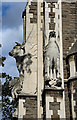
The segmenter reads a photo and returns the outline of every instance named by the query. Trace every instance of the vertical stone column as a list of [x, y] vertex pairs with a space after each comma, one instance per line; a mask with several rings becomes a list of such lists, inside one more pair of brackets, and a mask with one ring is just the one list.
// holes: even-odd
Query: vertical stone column
[[38, 58], [37, 56], [38, 60], [38, 64], [37, 62], [38, 66], [37, 81], [38, 81], [37, 84], [37, 114], [38, 116], [36, 117], [40, 118], [43, 116], [41, 116], [43, 112], [42, 110], [42, 106], [41, 108], [40, 104], [42, 100], [42, 96], [43, 84], [44, 84], [43, 81], [43, 27], [41, 21], [42, 17], [41, 14], [41, 10], [43, 13], [43, 9], [41, 7], [41, 3], [44, 1], [40, 0], [41, 1], [38, 0], [37, 3], [37, 32], [38, 36], [37, 34], [38, 44], [38, 53], [37, 54]]
[[27, 42], [26, 41], [26, 9], [25, 9], [22, 14], [23, 22], [23, 43]]
[[69, 95], [70, 109], [70, 118], [72, 119], [76, 119], [77, 117], [77, 76], [76, 76], [72, 78], [69, 78], [68, 84], [69, 88]]
[[[25, 47], [25, 51], [24, 55], [25, 53], [24, 64], [24, 75], [23, 86], [21, 95], [25, 97], [24, 98], [22, 97], [23, 100], [25, 100], [25, 109], [26, 113], [23, 115], [24, 119], [26, 118], [27, 120], [27, 118], [31, 119], [35, 118], [36, 120], [37, 116], [37, 80], [38, 78], [37, 73], [38, 75], [37, 70], [38, 72], [37, 64], [38, 66], [37, 60], [37, 56], [38, 58], [37, 53], [38, 49], [37, 45], [38, 47], [37, 32], [37, 4], [36, 0], [34, 3], [34, 0], [30, 1], [30, 0], [27, 2], [26, 9], [26, 13], [25, 13], [26, 18], [24, 17], [24, 27], [25, 31], [24, 29], [24, 34], [26, 34], [26, 41], [24, 45]], [[19, 106], [19, 118], [21, 114], [20, 110], [22, 109]], [[20, 102], [20, 98], [19, 101], [20, 106], [23, 104]], [[26, 30], [25, 28], [26, 25]], [[26, 22], [25, 20], [26, 19]]]
[[45, 47], [48, 43], [49, 33], [49, 24], [50, 20], [49, 16], [50, 8], [49, 9], [48, 4], [45, 0], [44, 8], [45, 6], [44, 11], [45, 9], [44, 20], [45, 18], [44, 22], [45, 21], [44, 25], [45, 23], [44, 35], [45, 41], [44, 39], [45, 45]]
[[[62, 81], [62, 87], [64, 90], [64, 80], [63, 67], [63, 40], [62, 33], [63, 35], [62, 26], [62, 0], [57, 1], [59, 2], [59, 6], [60, 18], [60, 24], [59, 22], [60, 26], [60, 70]], [[62, 103], [64, 107], [63, 110], [64, 108], [64, 114], [63, 112], [64, 116], [64, 119], [66, 117], [65, 112], [65, 92], [63, 90], [63, 94]]]
[[[25, 46], [25, 53], [24, 53], [26, 56], [24, 60], [24, 67], [25, 65], [24, 70], [24, 76], [23, 87], [23, 91], [24, 93], [32, 95], [37, 94], [36, 90], [37, 88], [37, 50], [38, 52], [37, 47], [38, 46], [37, 43], [38, 45], [37, 41], [38, 43], [37, 38], [37, 2], [31, 1], [30, 0], [27, 4], [26, 9], [26, 42], [24, 46]], [[28, 55], [31, 55], [31, 57], [30, 59]], [[30, 71], [29, 73], [28, 68], [31, 68], [29, 69]], [[32, 62], [31, 64], [28, 62]]]
[[[23, 41], [25, 44], [26, 40], [26, 16], [24, 16], [23, 21]], [[25, 10], [25, 12], [26, 12], [26, 11]]]
[[22, 119], [25, 114], [26, 114], [26, 109], [25, 111], [24, 104], [25, 100], [23, 99], [19, 99], [18, 112], [18, 120]]
[[48, 60], [47, 65], [47, 76], [49, 77], [50, 76], [49, 71], [49, 58], [47, 58], [47, 62]]

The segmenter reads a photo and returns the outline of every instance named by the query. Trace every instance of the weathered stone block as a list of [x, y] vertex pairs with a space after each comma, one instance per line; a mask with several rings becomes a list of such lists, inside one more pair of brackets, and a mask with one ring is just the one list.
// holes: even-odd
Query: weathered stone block
[[48, 4], [48, 7], [51, 8], [55, 8], [55, 5], [53, 4]]
[[26, 119], [27, 118], [31, 119], [36, 118], [37, 118], [37, 97], [26, 97], [24, 105], [26, 109], [26, 115], [25, 115], [22, 117]]
[[49, 23], [49, 30], [54, 30], [55, 28], [55, 23]]
[[37, 23], [37, 19], [33, 18], [30, 18], [30, 23]]

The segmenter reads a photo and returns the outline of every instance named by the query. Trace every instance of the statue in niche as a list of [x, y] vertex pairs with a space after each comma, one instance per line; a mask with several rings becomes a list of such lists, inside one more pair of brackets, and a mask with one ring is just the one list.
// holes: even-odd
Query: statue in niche
[[56, 87], [56, 86], [60, 87], [61, 85], [60, 70], [60, 51], [59, 46], [56, 40], [56, 35], [54, 31], [53, 31], [49, 33], [49, 39], [48, 43], [45, 48], [44, 52], [45, 58], [45, 84], [49, 86], [50, 87]]

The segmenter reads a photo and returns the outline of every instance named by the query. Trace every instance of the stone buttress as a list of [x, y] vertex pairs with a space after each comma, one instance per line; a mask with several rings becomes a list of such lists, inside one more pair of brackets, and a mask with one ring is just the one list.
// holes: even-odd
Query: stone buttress
[[[43, 80], [43, 9], [42, 2], [30, 1], [26, 3], [27, 4], [22, 16], [23, 17], [24, 25], [23, 23], [24, 33], [24, 37], [23, 44], [25, 48], [25, 53], [26, 55], [23, 62], [24, 64], [24, 74], [23, 87], [21, 93], [20, 95], [19, 93], [19, 105], [18, 109], [20, 109], [20, 113], [17, 114], [19, 114], [18, 118], [25, 118], [23, 119], [30, 118], [41, 118], [43, 113], [43, 109], [40, 103], [41, 103], [42, 99], [42, 94], [44, 81]], [[22, 103], [23, 105], [24, 111], [25, 112], [21, 113], [22, 110], [20, 106], [21, 102], [20, 104], [21, 99], [23, 101]], [[27, 63], [26, 65], [25, 67], [25, 63]]]

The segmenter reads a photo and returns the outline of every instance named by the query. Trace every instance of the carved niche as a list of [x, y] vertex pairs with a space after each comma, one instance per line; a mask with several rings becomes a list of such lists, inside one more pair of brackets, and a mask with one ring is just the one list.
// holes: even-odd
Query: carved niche
[[53, 31], [49, 33], [49, 38], [48, 43], [45, 47], [44, 51], [44, 55], [45, 61], [44, 60], [45, 72], [45, 85], [51, 87], [56, 88], [61, 87], [61, 83], [60, 70], [60, 50], [59, 45], [56, 39], [56, 35], [54, 31]]

